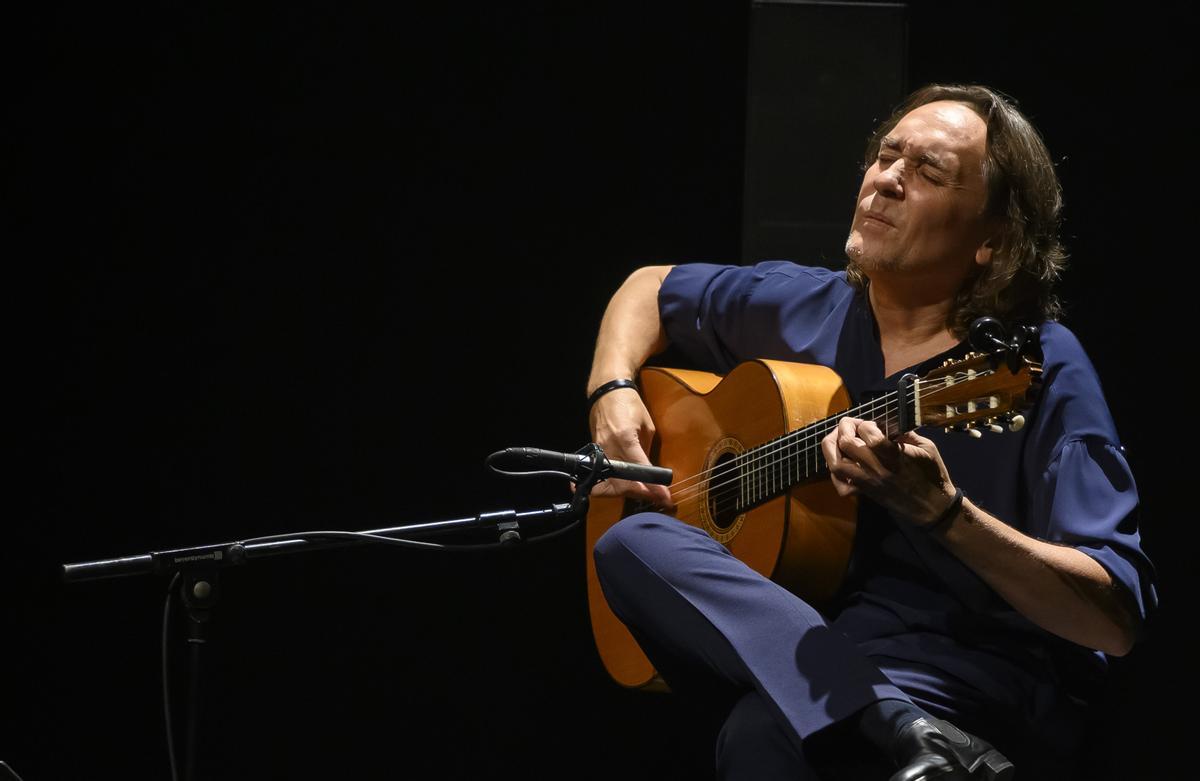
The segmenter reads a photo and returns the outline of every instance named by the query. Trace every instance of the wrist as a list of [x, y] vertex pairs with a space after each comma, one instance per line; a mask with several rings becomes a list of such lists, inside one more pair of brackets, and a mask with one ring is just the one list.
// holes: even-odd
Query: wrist
[[639, 392], [636, 381], [630, 378], [622, 377], [621, 377], [602, 383], [589, 392], [587, 400], [587, 404], [589, 411], [599, 399], [611, 392], [627, 388]]
[[627, 379], [636, 380], [638, 373], [637, 368], [616, 365], [593, 369], [589, 377], [586, 388], [586, 393], [589, 398], [603, 385], [617, 379]]
[[940, 534], [950, 527], [955, 519], [961, 514], [964, 499], [964, 495], [961, 488], [955, 487], [954, 493], [949, 502], [938, 517], [920, 527], [924, 531], [931, 534]]

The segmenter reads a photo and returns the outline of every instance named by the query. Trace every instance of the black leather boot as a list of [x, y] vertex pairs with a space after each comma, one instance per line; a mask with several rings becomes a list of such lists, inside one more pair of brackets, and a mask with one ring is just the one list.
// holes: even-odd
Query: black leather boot
[[900, 730], [892, 744], [890, 752], [899, 769], [888, 781], [1011, 781], [1014, 777], [1014, 766], [998, 751], [985, 741], [962, 731], [947, 721], [930, 717], [915, 719]]

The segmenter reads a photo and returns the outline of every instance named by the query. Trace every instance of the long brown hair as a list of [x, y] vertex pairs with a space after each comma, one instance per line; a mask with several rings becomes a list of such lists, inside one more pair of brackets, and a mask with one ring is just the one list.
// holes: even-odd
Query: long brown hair
[[[1067, 255], [1059, 239], [1062, 201], [1061, 187], [1049, 153], [1039, 133], [1009, 98], [994, 90], [979, 85], [933, 84], [914, 91], [870, 137], [864, 157], [864, 169], [876, 160], [882, 140], [907, 113], [922, 105], [937, 101], [955, 101], [968, 105], [987, 123], [984, 175], [988, 186], [987, 211], [1001, 219], [1003, 227], [990, 264], [976, 269], [958, 294], [947, 324], [956, 335], [964, 337], [973, 319], [984, 315], [996, 317], [1007, 323], [1024, 322], [1033, 323], [1060, 318], [1062, 307], [1052, 288], [1066, 265]], [[849, 282], [864, 291], [868, 282], [861, 268], [851, 259], [846, 266]]]

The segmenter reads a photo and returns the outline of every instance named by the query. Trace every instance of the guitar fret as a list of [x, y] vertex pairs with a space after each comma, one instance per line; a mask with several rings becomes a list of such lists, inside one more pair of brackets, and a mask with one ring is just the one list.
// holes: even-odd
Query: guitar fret
[[744, 455], [738, 455], [736, 459], [738, 463], [738, 476], [739, 490], [741, 498], [741, 505], [740, 509], [747, 506], [747, 490], [745, 468], [746, 459]]
[[760, 469], [761, 480], [760, 485], [760, 494], [759, 499], [763, 501], [769, 494], [769, 465], [764, 454], [761, 460]]
[[810, 435], [810, 441], [813, 459], [811, 471], [806, 475], [809, 477], [816, 475], [819, 471], [819, 464], [818, 460], [819, 456], [819, 451], [816, 445], [817, 439], [818, 429], [815, 428]]
[[[809, 471], [809, 466], [807, 454], [806, 453], [805, 464], [805, 477], [812, 477], [810, 476], [816, 472]], [[810, 432], [809, 436], [810, 442], [812, 437], [812, 436]], [[815, 465], [815, 452], [814, 454], [814, 467]]]
[[718, 502], [723, 506], [731, 505], [739, 513], [785, 492], [791, 487], [821, 474], [828, 468], [821, 450], [821, 440], [836, 429], [842, 417], [851, 415], [875, 422], [886, 436], [891, 438], [901, 433], [899, 422], [889, 410], [890, 397], [886, 394], [836, 416], [814, 422], [805, 427], [737, 455], [725, 464], [732, 473], [727, 479], [737, 480], [737, 487], [725, 486]]
[[761, 467], [755, 469], [755, 494], [754, 498], [756, 502], [761, 500], [762, 495], [763, 481], [764, 479]]
[[756, 500], [761, 501], [766, 496], [766, 473], [761, 462], [762, 460], [761, 455], [759, 467], [757, 470], [758, 477], [756, 481], [757, 489]]

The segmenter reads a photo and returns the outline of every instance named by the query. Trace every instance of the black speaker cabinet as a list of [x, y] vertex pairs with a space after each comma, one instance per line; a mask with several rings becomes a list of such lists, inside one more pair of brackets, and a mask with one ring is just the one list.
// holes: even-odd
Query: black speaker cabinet
[[839, 268], [844, 265], [844, 248], [861, 176], [861, 162], [868, 135], [906, 94], [906, 5], [882, 3], [806, 2], [798, 0], [757, 0], [751, 5], [743, 228], [743, 263], [769, 259], [791, 259], [804, 264]]

